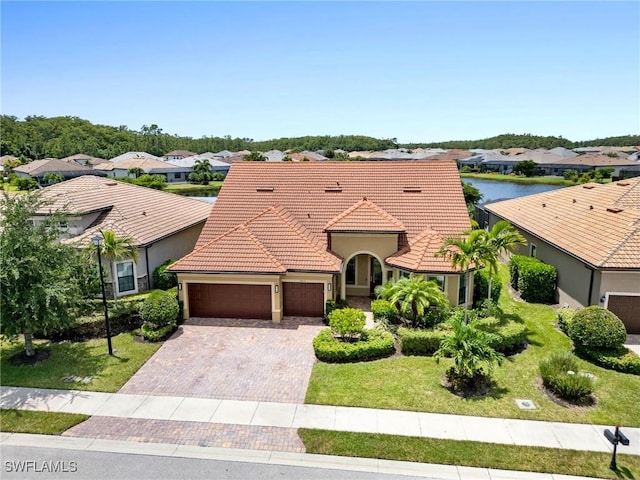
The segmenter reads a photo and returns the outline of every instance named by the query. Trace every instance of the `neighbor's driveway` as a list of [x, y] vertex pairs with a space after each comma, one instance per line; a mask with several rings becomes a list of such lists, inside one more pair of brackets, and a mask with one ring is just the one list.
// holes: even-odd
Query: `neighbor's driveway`
[[280, 325], [261, 320], [211, 319], [189, 319], [122, 388], [120, 393], [182, 396], [291, 403], [303, 403], [312, 367], [315, 361], [312, 343], [313, 338], [323, 326], [321, 319], [285, 318]]

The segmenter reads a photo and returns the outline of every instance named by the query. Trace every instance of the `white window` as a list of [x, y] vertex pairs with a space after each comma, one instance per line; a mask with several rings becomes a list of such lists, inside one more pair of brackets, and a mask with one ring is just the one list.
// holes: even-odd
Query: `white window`
[[124, 261], [116, 264], [117, 287], [118, 293], [132, 292], [136, 290], [136, 285], [134, 271], [134, 266], [133, 261]]

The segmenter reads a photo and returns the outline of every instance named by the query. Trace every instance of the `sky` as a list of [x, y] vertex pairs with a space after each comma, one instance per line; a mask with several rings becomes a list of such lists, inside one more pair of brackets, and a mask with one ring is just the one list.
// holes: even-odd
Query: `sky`
[[563, 136], [573, 141], [640, 133], [640, 1], [440, 2], [274, 2], [159, 2], [65, 2], [1, 1], [1, 112], [7, 115], [77, 116], [95, 123], [138, 129], [155, 123], [167, 133], [194, 137], [227, 135], [258, 140], [309, 135], [368, 135], [380, 138], [395, 138], [402, 143], [478, 139], [505, 133]]

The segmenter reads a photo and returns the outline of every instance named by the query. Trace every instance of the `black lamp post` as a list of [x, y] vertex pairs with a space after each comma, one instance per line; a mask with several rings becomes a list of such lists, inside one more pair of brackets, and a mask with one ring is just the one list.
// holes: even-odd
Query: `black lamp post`
[[113, 352], [111, 340], [111, 335], [110, 324], [108, 314], [108, 309], [106, 299], [104, 278], [103, 277], [103, 273], [101, 257], [101, 245], [103, 241], [102, 235], [94, 235], [91, 239], [97, 250], [101, 284], [103, 303], [104, 309], [105, 323], [108, 347], [108, 352], [110, 356], [113, 356]]

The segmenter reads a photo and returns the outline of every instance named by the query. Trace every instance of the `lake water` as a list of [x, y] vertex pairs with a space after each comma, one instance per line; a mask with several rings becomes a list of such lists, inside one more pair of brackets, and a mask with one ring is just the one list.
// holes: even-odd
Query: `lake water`
[[524, 184], [501, 181], [494, 181], [481, 179], [467, 178], [461, 178], [465, 183], [469, 183], [480, 190], [484, 196], [480, 203], [487, 203], [501, 199], [511, 199], [557, 189], [564, 187], [555, 185], [535, 184]]

